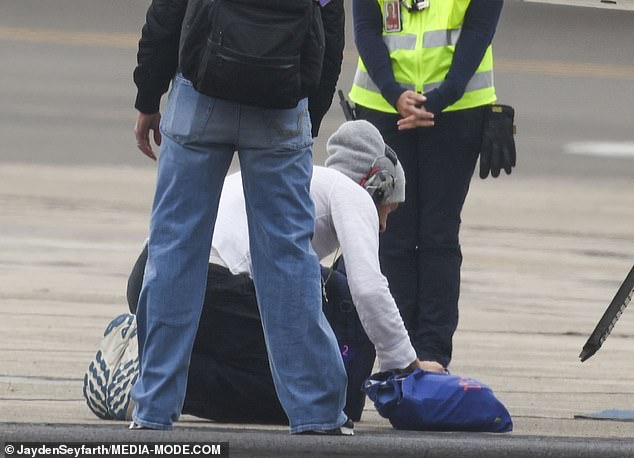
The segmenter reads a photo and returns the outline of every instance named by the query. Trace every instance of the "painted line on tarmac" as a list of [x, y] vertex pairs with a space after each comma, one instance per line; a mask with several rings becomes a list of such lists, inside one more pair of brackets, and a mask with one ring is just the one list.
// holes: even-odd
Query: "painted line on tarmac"
[[4, 27], [0, 27], [0, 41], [10, 41], [26, 43], [57, 45], [66, 45], [86, 47], [101, 47], [123, 49], [136, 49], [140, 37], [139, 34], [109, 33], [82, 32], [76, 31], [67, 31], [55, 29], [10, 28]]
[[14, 248], [22, 248], [26, 247], [33, 248], [56, 249], [86, 251], [129, 252], [134, 252], [140, 248], [141, 243], [122, 243], [100, 242], [87, 242], [59, 239], [31, 237], [33, 238], [9, 236], [2, 236], [0, 239], [0, 246]]
[[42, 376], [20, 375], [10, 376], [12, 375], [0, 375], [0, 383], [11, 383], [38, 384], [48, 384], [52, 385], [56, 384], [61, 385], [66, 385], [70, 382], [74, 382], [81, 381], [81, 378], [68, 378], [56, 377]]
[[563, 151], [565, 154], [589, 156], [619, 158], [627, 158], [634, 159], [634, 142], [596, 142], [588, 141], [586, 142], [571, 142], [564, 145]]
[[[56, 45], [65, 45], [87, 47], [99, 47], [123, 49], [136, 49], [140, 35], [136, 33], [105, 33], [70, 31], [54, 29], [17, 28], [5, 27], [0, 27], [0, 41], [11, 41], [25, 43]], [[582, 62], [572, 62], [541, 60], [507, 59], [496, 59], [495, 66], [496, 71], [503, 73], [531, 74], [558, 77], [584, 77], [589, 78], [634, 81], [634, 66], [619, 65], [607, 65]], [[355, 49], [347, 48], [344, 53], [344, 59], [347, 64], [353, 65], [359, 56]]]
[[533, 60], [497, 59], [495, 62], [495, 70], [506, 73], [536, 74], [544, 76], [565, 77], [583, 77], [601, 79], [613, 79], [634, 81], [634, 66], [625, 66], [609, 65], [581, 62], [573, 62], [538, 60]]

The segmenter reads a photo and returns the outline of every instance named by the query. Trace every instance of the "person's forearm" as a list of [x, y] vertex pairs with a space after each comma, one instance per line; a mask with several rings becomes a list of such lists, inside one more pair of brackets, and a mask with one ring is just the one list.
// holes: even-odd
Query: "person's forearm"
[[383, 41], [382, 34], [382, 15], [379, 4], [375, 1], [365, 0], [353, 0], [353, 11], [355, 43], [360, 56], [373, 82], [379, 89], [384, 98], [394, 107], [399, 96], [405, 89], [401, 87], [395, 79], [388, 50]]
[[333, 226], [346, 266], [347, 278], [351, 296], [363, 327], [370, 340], [374, 345], [382, 370], [405, 368], [417, 358], [396, 304], [390, 293], [387, 280], [381, 272], [378, 253], [379, 249], [379, 222], [376, 207], [364, 189], [353, 183], [357, 189], [353, 192], [345, 187], [333, 188], [330, 204]]
[[503, 4], [503, 0], [472, 0], [466, 12], [461, 34], [456, 45], [452, 63], [444, 81], [438, 88], [425, 94], [428, 100], [425, 104], [427, 110], [437, 114], [460, 99], [464, 93], [466, 86], [475, 73], [482, 60], [488, 47], [491, 43], [496, 30]]

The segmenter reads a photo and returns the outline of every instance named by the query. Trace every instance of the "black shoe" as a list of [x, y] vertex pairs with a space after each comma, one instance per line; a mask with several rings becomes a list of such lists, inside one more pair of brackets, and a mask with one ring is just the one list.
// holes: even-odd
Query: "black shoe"
[[333, 429], [323, 430], [309, 430], [297, 433], [303, 435], [318, 435], [341, 436], [354, 436], [354, 423], [349, 418], [344, 424], [339, 427]]

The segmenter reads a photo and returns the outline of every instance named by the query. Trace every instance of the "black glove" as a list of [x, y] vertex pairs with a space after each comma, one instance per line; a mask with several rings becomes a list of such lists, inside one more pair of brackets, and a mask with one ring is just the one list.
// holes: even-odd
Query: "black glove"
[[514, 139], [515, 128], [514, 123], [514, 110], [511, 106], [495, 104], [487, 107], [484, 124], [480, 157], [480, 170], [479, 174], [482, 179], [486, 178], [490, 171], [492, 177], [498, 177], [502, 168], [507, 174], [511, 174], [512, 168], [516, 166], [516, 151]]

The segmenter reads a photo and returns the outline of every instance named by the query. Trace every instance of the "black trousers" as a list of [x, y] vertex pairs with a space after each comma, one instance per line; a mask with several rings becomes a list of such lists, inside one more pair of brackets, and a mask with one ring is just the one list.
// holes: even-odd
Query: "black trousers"
[[404, 204], [391, 214], [387, 230], [380, 238], [380, 258], [382, 271], [386, 276], [419, 359], [437, 361], [445, 366], [450, 364], [452, 353], [452, 338], [458, 323], [458, 305], [462, 256], [459, 240], [461, 213], [478, 157], [484, 118], [484, 108], [477, 108], [445, 113], [435, 116], [435, 127], [398, 131], [396, 123], [400, 115], [384, 113], [357, 106], [357, 116], [374, 124], [382, 134], [387, 144], [394, 149], [404, 169], [406, 180], [406, 198]]
[[[209, 263], [208, 279], [203, 309], [191, 357], [183, 413], [222, 422], [287, 424], [288, 420], [277, 398], [268, 361], [268, 357], [253, 282], [248, 275], [234, 275], [226, 268]], [[340, 261], [334, 271], [322, 267], [322, 278], [327, 281], [325, 285], [324, 312], [337, 337], [348, 376], [347, 402], [344, 411], [353, 420], [360, 420], [366, 396], [360, 391], [364, 381], [371, 373], [375, 357], [374, 347], [363, 330], [350, 296], [345, 275], [345, 265]], [[127, 299], [131, 313], [135, 314], [147, 257], [147, 245], [137, 260], [128, 280]]]

